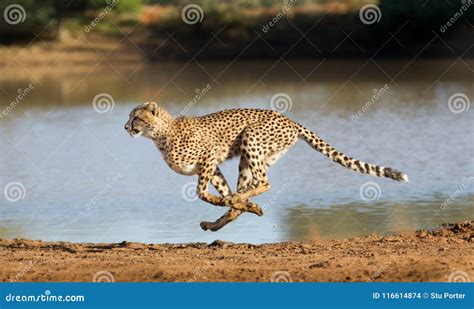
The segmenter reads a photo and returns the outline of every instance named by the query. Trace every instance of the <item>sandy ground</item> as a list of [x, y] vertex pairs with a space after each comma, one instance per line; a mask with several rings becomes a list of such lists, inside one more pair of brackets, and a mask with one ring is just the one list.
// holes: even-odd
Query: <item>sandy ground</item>
[[185, 244], [146, 244], [125, 242], [110, 244], [83, 244], [59, 242], [46, 242], [20, 239], [12, 240], [0, 240], [0, 281], [7, 281], [277, 281], [454, 281], [465, 281], [474, 279], [474, 221], [446, 225], [441, 228], [400, 235], [380, 236], [374, 235], [343, 240], [325, 240], [268, 244], [260, 245], [226, 243], [218, 240], [210, 244], [201, 243]]

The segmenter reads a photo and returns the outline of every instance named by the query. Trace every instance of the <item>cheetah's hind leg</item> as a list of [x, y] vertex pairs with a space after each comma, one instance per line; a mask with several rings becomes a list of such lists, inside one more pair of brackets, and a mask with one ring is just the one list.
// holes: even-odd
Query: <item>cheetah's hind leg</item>
[[[232, 194], [230, 187], [227, 182], [224, 176], [217, 166], [214, 175], [211, 179], [211, 183], [216, 189], [222, 197], [224, 197]], [[256, 204], [249, 201], [237, 203], [230, 205], [221, 205], [224, 206], [229, 206], [234, 209], [253, 213], [259, 216], [263, 216], [263, 210]]]
[[[264, 154], [264, 150], [256, 144], [253, 144], [249, 141], [246, 146], [243, 146], [241, 150], [242, 151], [241, 164], [239, 167], [240, 172], [239, 175], [239, 181], [246, 181], [245, 185], [239, 187], [236, 193], [226, 196], [223, 200], [224, 204], [231, 205], [241, 203], [250, 199], [250, 198], [270, 190], [270, 185], [266, 171], [267, 167]], [[242, 163], [245, 166], [242, 168]], [[249, 177], [251, 181], [248, 181]], [[250, 140], [250, 138], [246, 138]]]

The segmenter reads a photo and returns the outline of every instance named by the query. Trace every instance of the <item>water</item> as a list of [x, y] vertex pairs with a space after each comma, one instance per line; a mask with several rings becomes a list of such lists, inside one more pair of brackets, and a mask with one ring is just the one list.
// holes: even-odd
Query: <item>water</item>
[[[14, 196], [2, 195], [0, 201], [0, 237], [89, 242], [137, 241], [150, 243], [211, 241], [215, 239], [257, 243], [322, 238], [348, 237], [376, 232], [381, 234], [413, 230], [447, 222], [474, 219], [473, 161], [474, 143], [472, 110], [454, 114], [448, 107], [448, 98], [454, 93], [463, 93], [473, 99], [472, 61], [439, 60], [414, 62], [406, 66], [409, 61], [333, 61], [311, 62], [247, 62], [219, 62], [148, 64], [142, 66], [104, 67], [68, 72], [57, 67], [46, 72], [32, 69], [32, 75], [1, 74], [0, 81], [2, 111], [14, 100], [18, 89], [24, 90], [31, 83], [34, 88], [0, 121], [0, 189], [16, 181], [24, 187], [22, 198], [13, 202]], [[200, 115], [227, 108], [240, 107], [270, 108], [270, 98], [277, 93], [284, 93], [291, 97], [292, 106], [285, 114], [313, 130], [338, 149], [358, 159], [399, 169], [408, 174], [410, 183], [402, 183], [355, 173], [331, 162], [302, 142], [298, 142], [269, 172], [272, 187], [270, 191], [254, 199], [266, 211], [263, 217], [246, 214], [216, 233], [201, 231], [199, 221], [214, 221], [227, 210], [196, 200], [187, 202], [189, 184], [197, 179], [176, 174], [165, 164], [152, 142], [143, 138], [133, 139], [122, 129], [132, 107], [147, 100], [155, 100], [174, 115], [185, 109], [196, 94], [209, 84], [210, 90], [189, 109], [189, 115]], [[109, 93], [114, 99], [113, 109], [105, 113], [97, 113], [90, 103], [98, 93]], [[233, 188], [236, 184], [238, 160], [223, 163], [222, 169]], [[360, 191], [368, 186], [377, 197], [372, 201], [362, 200]], [[384, 93], [373, 99], [375, 89], [380, 93], [385, 86]]]

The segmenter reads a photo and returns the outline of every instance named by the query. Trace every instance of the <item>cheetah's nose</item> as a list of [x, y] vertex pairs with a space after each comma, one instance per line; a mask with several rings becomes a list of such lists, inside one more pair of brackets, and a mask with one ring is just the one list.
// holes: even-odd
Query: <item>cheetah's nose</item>
[[127, 124], [126, 126], [125, 124], [124, 129], [128, 131], [129, 130], [129, 126]]

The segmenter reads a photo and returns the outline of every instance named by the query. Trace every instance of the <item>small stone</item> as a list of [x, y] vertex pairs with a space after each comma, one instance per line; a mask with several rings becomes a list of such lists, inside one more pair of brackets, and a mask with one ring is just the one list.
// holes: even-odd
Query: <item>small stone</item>
[[223, 248], [228, 246], [232, 244], [233, 243], [223, 241], [221, 240], [217, 240], [213, 241], [210, 245], [209, 243], [209, 247], [219, 247]]
[[322, 268], [327, 267], [329, 266], [329, 262], [327, 261], [323, 261], [316, 263], [309, 266], [310, 269], [315, 268]]
[[418, 235], [419, 238], [426, 238], [428, 235], [429, 234], [425, 231], [421, 231]]

